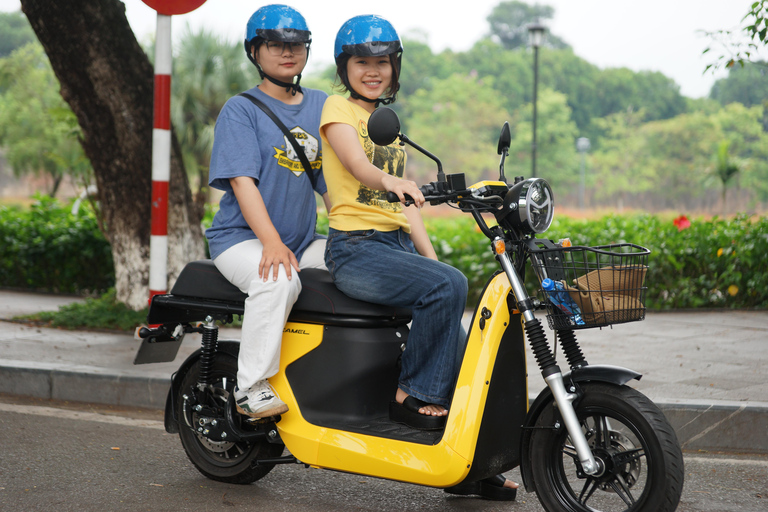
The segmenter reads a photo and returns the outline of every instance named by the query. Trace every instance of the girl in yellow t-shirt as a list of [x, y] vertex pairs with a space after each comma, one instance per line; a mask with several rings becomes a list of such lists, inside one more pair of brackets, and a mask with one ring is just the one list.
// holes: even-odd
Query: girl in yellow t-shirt
[[[324, 105], [320, 126], [324, 152], [324, 174], [332, 206], [329, 216], [329, 234], [324, 259], [337, 287], [349, 296], [370, 302], [413, 309], [412, 326], [402, 358], [398, 387], [390, 407], [390, 420], [421, 429], [440, 429], [444, 427], [452, 392], [466, 340], [461, 321], [467, 294], [467, 280], [459, 270], [438, 261], [418, 210], [424, 203], [424, 197], [414, 182], [404, 179], [405, 152], [397, 143], [386, 147], [376, 146], [368, 136], [367, 121], [377, 106], [394, 102], [399, 88], [399, 76], [403, 49], [397, 32], [388, 21], [376, 15], [351, 17], [339, 30], [335, 44], [337, 76], [350, 97], [330, 96]], [[500, 474], [477, 482], [465, 482], [444, 490], [452, 494], [475, 495], [497, 500], [514, 500], [518, 485]], [[408, 207], [386, 201], [386, 191], [394, 192], [403, 202], [407, 193], [416, 203]]]
[[[404, 179], [405, 151], [397, 143], [386, 147], [376, 146], [368, 137], [367, 124], [370, 115], [380, 103], [392, 103], [396, 97], [402, 50], [399, 38], [393, 27], [383, 18], [371, 15], [352, 18], [343, 25], [336, 38], [337, 75], [350, 97], [330, 96], [323, 109], [320, 126], [324, 150], [324, 174], [332, 207], [329, 217], [329, 235], [325, 256], [326, 264], [338, 288], [348, 295], [368, 302], [411, 308], [413, 312], [412, 326], [403, 356], [398, 388], [390, 408], [390, 419], [421, 429], [441, 429], [444, 425], [459, 363], [458, 356], [464, 343], [460, 321], [466, 301], [467, 280], [459, 270], [438, 261], [419, 213], [425, 199], [415, 183]], [[387, 191], [394, 192], [403, 202], [407, 193], [415, 200], [415, 205], [408, 207], [385, 200]]]

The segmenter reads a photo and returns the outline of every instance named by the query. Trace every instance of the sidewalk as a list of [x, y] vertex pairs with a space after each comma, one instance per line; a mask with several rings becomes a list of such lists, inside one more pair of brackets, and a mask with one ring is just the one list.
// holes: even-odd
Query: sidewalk
[[[591, 364], [609, 364], [630, 368], [644, 375], [641, 380], [630, 383], [660, 406], [675, 427], [684, 449], [768, 453], [768, 312], [727, 311], [681, 312], [649, 312], [645, 321], [576, 332], [586, 358]], [[42, 398], [159, 408], [164, 407], [170, 376], [187, 356], [199, 347], [200, 337], [195, 334], [186, 336], [175, 362], [134, 366], [132, 361], [141, 342], [129, 334], [71, 331], [33, 327], [6, 321], [15, 316], [40, 311], [52, 311], [79, 298], [33, 294], [0, 290], [0, 392]], [[528, 356], [529, 393], [532, 399], [545, 386], [530, 352]], [[219, 339], [239, 339], [239, 329], [220, 329]], [[464, 319], [467, 324], [472, 316], [470, 311]]]

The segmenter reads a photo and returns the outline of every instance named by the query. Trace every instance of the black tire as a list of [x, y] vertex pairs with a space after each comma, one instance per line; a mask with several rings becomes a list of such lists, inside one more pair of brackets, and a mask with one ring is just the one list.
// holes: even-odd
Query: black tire
[[[194, 430], [199, 419], [190, 402], [182, 397], [201, 396], [202, 392], [196, 389], [200, 361], [196, 361], [184, 377], [177, 397], [180, 440], [189, 459], [202, 474], [213, 480], [234, 484], [249, 484], [262, 478], [272, 470], [275, 465], [265, 465], [251, 466], [254, 459], [279, 457], [284, 448], [281, 444], [270, 443], [266, 441], [248, 442], [236, 442], [212, 441]], [[213, 361], [211, 381], [214, 392], [206, 391], [205, 404], [216, 409], [220, 418], [224, 417], [223, 411], [230, 393], [233, 392], [236, 381], [237, 361], [233, 356], [219, 352]]]
[[[593, 477], [583, 473], [574, 448], [555, 405], [549, 407], [539, 418], [532, 436], [530, 449], [533, 480], [539, 500], [548, 512], [594, 512], [673, 512], [677, 507], [683, 487], [684, 473], [683, 457], [675, 432], [657, 406], [641, 393], [628, 387], [599, 383], [586, 383], [581, 386], [584, 395], [576, 407], [576, 413], [595, 456], [604, 463], [605, 471], [602, 475]], [[558, 423], [558, 429], [551, 428]]]

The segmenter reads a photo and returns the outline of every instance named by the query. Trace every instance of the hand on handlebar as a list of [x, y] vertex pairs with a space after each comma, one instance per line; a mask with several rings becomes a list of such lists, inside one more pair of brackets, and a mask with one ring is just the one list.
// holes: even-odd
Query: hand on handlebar
[[389, 175], [383, 180], [383, 184], [388, 193], [388, 199], [393, 199], [392, 194], [396, 196], [399, 201], [405, 205], [414, 204], [419, 208], [423, 206], [425, 202], [424, 196], [415, 182], [398, 178]]

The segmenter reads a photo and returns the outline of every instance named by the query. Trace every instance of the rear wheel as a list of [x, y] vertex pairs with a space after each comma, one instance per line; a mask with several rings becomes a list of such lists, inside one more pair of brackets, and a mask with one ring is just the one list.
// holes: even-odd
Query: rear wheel
[[630, 387], [600, 383], [586, 383], [582, 385], [583, 396], [575, 409], [588, 443], [601, 468], [597, 475], [588, 475], [584, 473], [572, 442], [555, 405], [540, 416], [531, 440], [532, 474], [539, 499], [547, 511], [602, 512], [671, 512], [676, 509], [682, 490], [684, 475], [682, 454], [674, 431], [660, 410], [645, 396]]
[[270, 472], [275, 465], [254, 465], [257, 459], [280, 457], [284, 448], [282, 444], [269, 443], [265, 440], [246, 442], [235, 442], [211, 439], [203, 433], [209, 427], [212, 420], [223, 421], [227, 401], [236, 384], [237, 362], [233, 356], [223, 353], [217, 353], [213, 362], [209, 387], [202, 391], [196, 387], [200, 368], [200, 361], [195, 362], [184, 377], [177, 397], [180, 439], [188, 457], [193, 464], [202, 474], [211, 479], [234, 484], [248, 484], [260, 479]]

